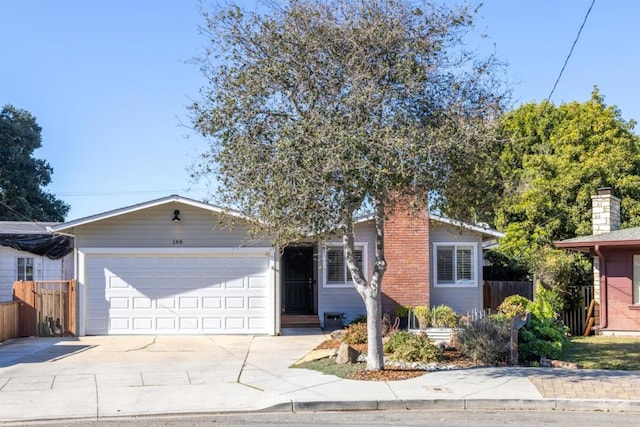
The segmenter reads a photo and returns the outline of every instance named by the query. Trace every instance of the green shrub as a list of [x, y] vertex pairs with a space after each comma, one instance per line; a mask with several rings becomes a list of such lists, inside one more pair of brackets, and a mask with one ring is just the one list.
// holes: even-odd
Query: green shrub
[[487, 318], [471, 321], [458, 332], [457, 338], [462, 353], [473, 359], [475, 363], [490, 365], [495, 365], [506, 362], [508, 359], [510, 347], [510, 336], [509, 327], [506, 322], [487, 317]]
[[504, 302], [498, 307], [499, 314], [495, 318], [509, 323], [511, 318], [517, 315], [523, 317], [527, 312], [531, 313], [531, 321], [518, 331], [518, 356], [520, 362], [528, 364], [538, 362], [541, 357], [556, 359], [562, 356], [567, 341], [567, 328], [563, 326], [561, 322], [557, 320], [558, 314], [562, 310], [563, 301], [560, 295], [555, 291], [539, 286], [533, 302], [519, 295], [515, 295], [505, 298]]
[[529, 312], [531, 312], [531, 309], [533, 302], [525, 297], [520, 295], [512, 295], [505, 298], [503, 302], [497, 307], [498, 313], [495, 318], [500, 321], [509, 321], [516, 315], [523, 317]]
[[538, 362], [542, 356], [552, 359], [558, 359], [563, 355], [564, 349], [568, 341], [566, 328], [558, 321], [554, 319], [540, 319], [533, 316], [529, 324], [519, 330], [518, 340], [518, 357], [520, 362], [525, 363]]
[[413, 308], [413, 313], [418, 321], [420, 330], [424, 330], [426, 328], [430, 327], [431, 317], [431, 311], [428, 306], [420, 305], [422, 306], [417, 306]]
[[452, 308], [446, 305], [442, 304], [431, 309], [431, 326], [438, 328], [454, 328], [459, 326], [460, 322], [460, 316], [457, 315]]
[[344, 341], [351, 345], [359, 344], [363, 344], [367, 343], [367, 322], [358, 322], [350, 324], [347, 328], [345, 336]]
[[396, 306], [394, 311], [396, 316], [402, 318], [406, 318], [411, 310], [411, 306], [409, 305], [399, 305], [397, 306]]
[[533, 303], [530, 308], [532, 314], [539, 319], [556, 319], [562, 310], [564, 302], [563, 299], [558, 292], [539, 286]]
[[415, 334], [404, 331], [393, 333], [384, 346], [384, 350], [388, 355], [389, 359], [394, 360], [398, 360], [408, 362], [416, 362], [429, 363], [438, 361], [441, 357], [441, 350], [424, 334]]

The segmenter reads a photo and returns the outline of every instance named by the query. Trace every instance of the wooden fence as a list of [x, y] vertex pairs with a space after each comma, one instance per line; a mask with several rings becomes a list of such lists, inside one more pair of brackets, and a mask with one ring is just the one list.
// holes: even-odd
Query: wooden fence
[[13, 287], [14, 300], [19, 302], [19, 317], [20, 321], [19, 336], [67, 336], [76, 334], [76, 322], [77, 318], [76, 307], [76, 283], [74, 279], [70, 281], [42, 281], [28, 282], [24, 281], [14, 282]]
[[483, 292], [484, 310], [496, 310], [499, 305], [503, 302], [506, 297], [513, 295], [521, 295], [533, 301], [533, 282], [529, 281], [484, 281]]
[[19, 337], [19, 302], [15, 301], [10, 302], [0, 303], [0, 342], [9, 339]]
[[[571, 297], [569, 302], [565, 301], [565, 309], [560, 318], [569, 329], [570, 333], [575, 336], [580, 336], [584, 334], [587, 324], [587, 313], [594, 296], [594, 288], [592, 284], [587, 286], [568, 287], [568, 291]], [[591, 332], [589, 327], [589, 333]]]

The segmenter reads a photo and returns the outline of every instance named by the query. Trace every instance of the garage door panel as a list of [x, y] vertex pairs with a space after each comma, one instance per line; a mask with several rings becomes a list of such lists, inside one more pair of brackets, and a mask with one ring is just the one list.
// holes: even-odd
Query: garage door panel
[[162, 256], [122, 255], [89, 255], [86, 260], [88, 276], [87, 283], [87, 334], [168, 333], [269, 333], [268, 291], [270, 280], [269, 259], [265, 256], [212, 256], [166, 255]]

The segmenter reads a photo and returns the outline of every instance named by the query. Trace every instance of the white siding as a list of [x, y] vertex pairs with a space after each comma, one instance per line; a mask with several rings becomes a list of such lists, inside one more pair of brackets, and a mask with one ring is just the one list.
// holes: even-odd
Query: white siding
[[59, 260], [53, 260], [26, 252], [16, 250], [12, 248], [0, 246], [0, 302], [12, 301], [12, 291], [13, 283], [17, 278], [17, 258], [22, 257], [29, 257], [34, 259], [34, 280], [67, 280], [73, 278], [73, 256], [71, 255]]
[[447, 305], [454, 309], [457, 313], [462, 314], [476, 310], [482, 310], [483, 306], [482, 279], [482, 242], [481, 235], [477, 233], [434, 221], [432, 221], [430, 231], [430, 243], [439, 242], [464, 243], [477, 243], [475, 265], [476, 272], [475, 276], [476, 282], [476, 286], [472, 287], [438, 287], [434, 286], [435, 281], [434, 268], [435, 262], [433, 248], [433, 244], [429, 249], [431, 252], [431, 268], [430, 275], [431, 279], [430, 292], [430, 303], [431, 307], [443, 304]]
[[[81, 226], [71, 232], [76, 235], [76, 247], [88, 248], [93, 247], [149, 247], [153, 248], [170, 247], [220, 247], [233, 248], [242, 246], [255, 247], [271, 246], [269, 241], [253, 241], [248, 237], [247, 228], [240, 219], [228, 226], [221, 225], [221, 215], [188, 205], [177, 203], [172, 203], [146, 209], [99, 221]], [[177, 222], [171, 222], [175, 208], [179, 210], [181, 221]]]

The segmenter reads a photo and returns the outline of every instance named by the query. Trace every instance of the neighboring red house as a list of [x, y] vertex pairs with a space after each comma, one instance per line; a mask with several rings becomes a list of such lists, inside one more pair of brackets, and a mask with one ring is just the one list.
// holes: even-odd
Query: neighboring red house
[[613, 194], [610, 188], [602, 188], [592, 198], [593, 207], [592, 211], [593, 235], [559, 241], [554, 244], [558, 247], [581, 251], [592, 255], [594, 263], [594, 297], [600, 308], [600, 323], [597, 327], [597, 331], [602, 334], [640, 334], [640, 227], [625, 229], [620, 229], [620, 199]]

